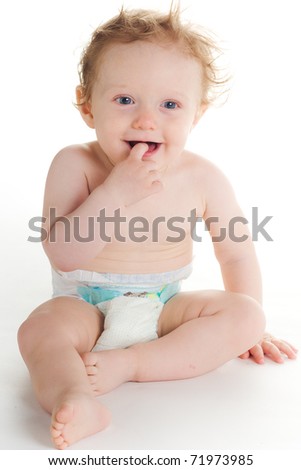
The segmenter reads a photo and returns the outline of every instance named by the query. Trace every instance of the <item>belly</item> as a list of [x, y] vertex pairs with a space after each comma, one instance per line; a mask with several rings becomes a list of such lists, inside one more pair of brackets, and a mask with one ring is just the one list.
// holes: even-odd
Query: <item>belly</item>
[[82, 269], [99, 272], [122, 273], [152, 273], [172, 271], [191, 263], [193, 249], [191, 237], [187, 237], [181, 241], [166, 243], [122, 243], [108, 243], [105, 247], [93, 261], [82, 267]]

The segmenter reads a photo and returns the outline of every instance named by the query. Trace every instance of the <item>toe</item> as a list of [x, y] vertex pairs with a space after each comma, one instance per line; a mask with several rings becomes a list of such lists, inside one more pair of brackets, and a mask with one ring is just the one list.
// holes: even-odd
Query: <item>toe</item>
[[53, 439], [55, 439], [61, 436], [61, 430], [58, 430], [54, 428], [56, 427], [51, 427], [51, 435]]
[[61, 432], [62, 428], [63, 430], [64, 424], [55, 420], [54, 420], [51, 425], [51, 426], [53, 430]]
[[90, 366], [86, 366], [86, 371], [87, 375], [92, 376], [97, 374], [97, 368], [96, 366], [92, 366], [88, 365]]
[[62, 429], [66, 423], [70, 422], [73, 418], [74, 410], [73, 406], [67, 403], [62, 405], [55, 415], [55, 419], [53, 425], [55, 422], [55, 428], [58, 429]]
[[67, 446], [68, 448], [68, 445], [66, 441], [62, 438], [59, 442], [54, 442], [54, 446], [55, 445], [57, 449], [62, 450], [64, 450]]
[[97, 383], [97, 379], [96, 376], [89, 376], [87, 377], [90, 384], [91, 385], [95, 385]]
[[96, 353], [88, 352], [90, 353], [85, 353], [81, 356], [83, 361], [86, 367], [87, 366], [95, 366], [97, 362], [97, 359], [98, 357]]
[[59, 437], [53, 438], [53, 441], [56, 446], [60, 446], [60, 445], [64, 444], [65, 441], [64, 440], [62, 436], [57, 436]]

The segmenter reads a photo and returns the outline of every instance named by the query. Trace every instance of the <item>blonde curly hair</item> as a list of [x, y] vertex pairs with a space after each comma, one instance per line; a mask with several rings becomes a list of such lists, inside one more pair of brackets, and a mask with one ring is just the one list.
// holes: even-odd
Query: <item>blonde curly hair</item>
[[145, 41], [156, 42], [163, 45], [176, 44], [183, 53], [197, 60], [202, 70], [202, 103], [210, 105], [225, 92], [225, 85], [228, 81], [227, 77], [222, 76], [222, 72], [216, 64], [216, 59], [223, 53], [211, 35], [201, 27], [188, 23], [183, 23], [180, 18], [180, 11], [179, 6], [174, 7], [172, 3], [169, 13], [165, 14], [156, 11], [140, 9], [130, 10], [121, 9], [119, 14], [97, 28], [92, 35], [90, 42], [83, 51], [78, 69], [81, 88], [81, 98], [79, 106], [89, 102], [94, 84], [97, 78], [102, 56], [108, 46], [118, 43], [128, 43], [136, 41]]

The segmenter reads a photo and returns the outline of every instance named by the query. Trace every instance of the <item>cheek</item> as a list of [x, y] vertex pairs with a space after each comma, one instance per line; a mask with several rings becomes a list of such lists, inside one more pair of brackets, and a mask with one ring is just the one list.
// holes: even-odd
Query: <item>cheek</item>
[[174, 124], [170, 127], [168, 131], [169, 139], [172, 142], [176, 145], [184, 145], [188, 137], [192, 127], [192, 123], [190, 121], [184, 120], [179, 120], [179, 121], [172, 123]]
[[[97, 136], [99, 140], [104, 140], [109, 141], [116, 140], [116, 137], [114, 138], [118, 133], [118, 125], [116, 125], [116, 121], [111, 119], [111, 118], [102, 114], [98, 116], [95, 127]], [[114, 124], [111, 123], [113, 122]]]

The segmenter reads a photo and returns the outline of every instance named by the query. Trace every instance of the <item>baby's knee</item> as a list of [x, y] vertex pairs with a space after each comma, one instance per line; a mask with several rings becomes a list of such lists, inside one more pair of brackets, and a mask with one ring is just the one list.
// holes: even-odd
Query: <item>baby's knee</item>
[[[24, 358], [29, 355], [36, 349], [37, 342], [41, 342], [41, 329], [39, 323], [38, 318], [30, 316], [22, 323], [18, 330], [17, 338], [19, 347], [21, 353]], [[48, 337], [49, 335], [49, 329], [48, 331]]]
[[29, 323], [30, 323], [28, 319], [21, 324], [21, 325], [18, 330], [17, 338], [20, 351], [22, 355], [26, 354], [26, 352], [29, 348], [32, 342], [32, 333], [33, 333]]
[[22, 355], [26, 354], [27, 351], [33, 347], [34, 338], [37, 338], [37, 334], [38, 334], [31, 318], [30, 317], [24, 321], [19, 328], [17, 336], [19, 348]]

